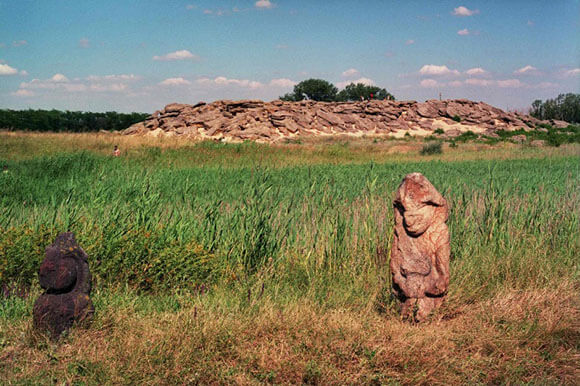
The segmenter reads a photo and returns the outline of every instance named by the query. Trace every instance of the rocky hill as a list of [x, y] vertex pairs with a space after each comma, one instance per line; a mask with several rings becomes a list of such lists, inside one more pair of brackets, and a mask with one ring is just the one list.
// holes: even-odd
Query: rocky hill
[[288, 138], [307, 136], [324, 136], [342, 134], [358, 136], [365, 135], [388, 135], [402, 138], [408, 131], [411, 135], [428, 135], [441, 128], [447, 136], [455, 136], [468, 130], [493, 136], [497, 130], [530, 129], [541, 122], [533, 117], [507, 112], [482, 102], [475, 102], [463, 99], [451, 100], [429, 100], [423, 103], [411, 101], [316, 102], [312, 101], [288, 102], [278, 100], [270, 102], [256, 100], [218, 101], [209, 104], [202, 102], [192, 105], [173, 103], [154, 113], [144, 121], [133, 125], [122, 133], [129, 135], [177, 136], [228, 141], [252, 140], [262, 142], [272, 142]]

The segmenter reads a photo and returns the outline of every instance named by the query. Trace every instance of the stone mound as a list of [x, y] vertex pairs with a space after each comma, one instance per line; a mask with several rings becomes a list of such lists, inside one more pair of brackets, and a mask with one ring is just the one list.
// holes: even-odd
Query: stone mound
[[336, 135], [343, 134], [357, 136], [387, 135], [401, 137], [407, 134], [423, 136], [428, 135], [441, 128], [447, 136], [456, 136], [466, 131], [494, 136], [497, 130], [529, 129], [542, 122], [530, 116], [507, 112], [482, 102], [475, 102], [464, 99], [452, 100], [429, 100], [423, 103], [412, 101], [390, 101], [330, 102], [302, 101], [298, 102], [247, 100], [234, 101], [222, 100], [211, 103], [200, 102], [194, 105], [173, 103], [154, 113], [143, 122], [135, 124], [122, 132], [127, 135], [182, 136], [200, 140], [208, 139], [232, 142], [250, 140], [261, 142], [272, 142], [294, 137]]

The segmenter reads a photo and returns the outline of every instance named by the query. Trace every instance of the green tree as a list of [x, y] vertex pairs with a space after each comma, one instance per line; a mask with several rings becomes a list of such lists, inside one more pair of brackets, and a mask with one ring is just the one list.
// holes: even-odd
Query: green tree
[[364, 83], [350, 83], [342, 90], [338, 94], [336, 99], [339, 101], [357, 101], [363, 99], [375, 99], [382, 100], [386, 99], [393, 100], [395, 99], [393, 95], [389, 93], [386, 89], [375, 86], [363, 84]]
[[332, 83], [321, 79], [307, 79], [294, 86], [293, 92], [280, 97], [281, 100], [292, 101], [299, 101], [305, 99], [309, 99], [317, 101], [335, 101], [338, 90]]

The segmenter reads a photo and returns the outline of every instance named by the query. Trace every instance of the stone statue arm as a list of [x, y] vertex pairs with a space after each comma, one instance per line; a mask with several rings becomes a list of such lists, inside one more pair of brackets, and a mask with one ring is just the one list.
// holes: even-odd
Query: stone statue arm
[[397, 295], [403, 295], [409, 291], [406, 284], [406, 278], [402, 275], [401, 270], [402, 259], [401, 252], [398, 245], [398, 238], [395, 234], [391, 251], [390, 262], [390, 267], [393, 284], [397, 284], [393, 286], [393, 288]]
[[445, 294], [449, 285], [449, 278], [450, 274], [449, 269], [450, 252], [449, 239], [449, 234], [446, 225], [444, 225], [441, 230], [441, 236], [438, 241], [438, 248], [435, 252], [435, 258], [434, 271], [435, 277], [429, 290], [428, 293], [433, 296], [437, 296]]

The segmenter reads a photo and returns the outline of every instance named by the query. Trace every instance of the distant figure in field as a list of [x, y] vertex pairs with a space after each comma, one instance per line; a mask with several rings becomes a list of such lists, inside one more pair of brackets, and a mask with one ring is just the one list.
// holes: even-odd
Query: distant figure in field
[[114, 147], [113, 154], [113, 156], [117, 157], [120, 156], [120, 150], [116, 144]]

